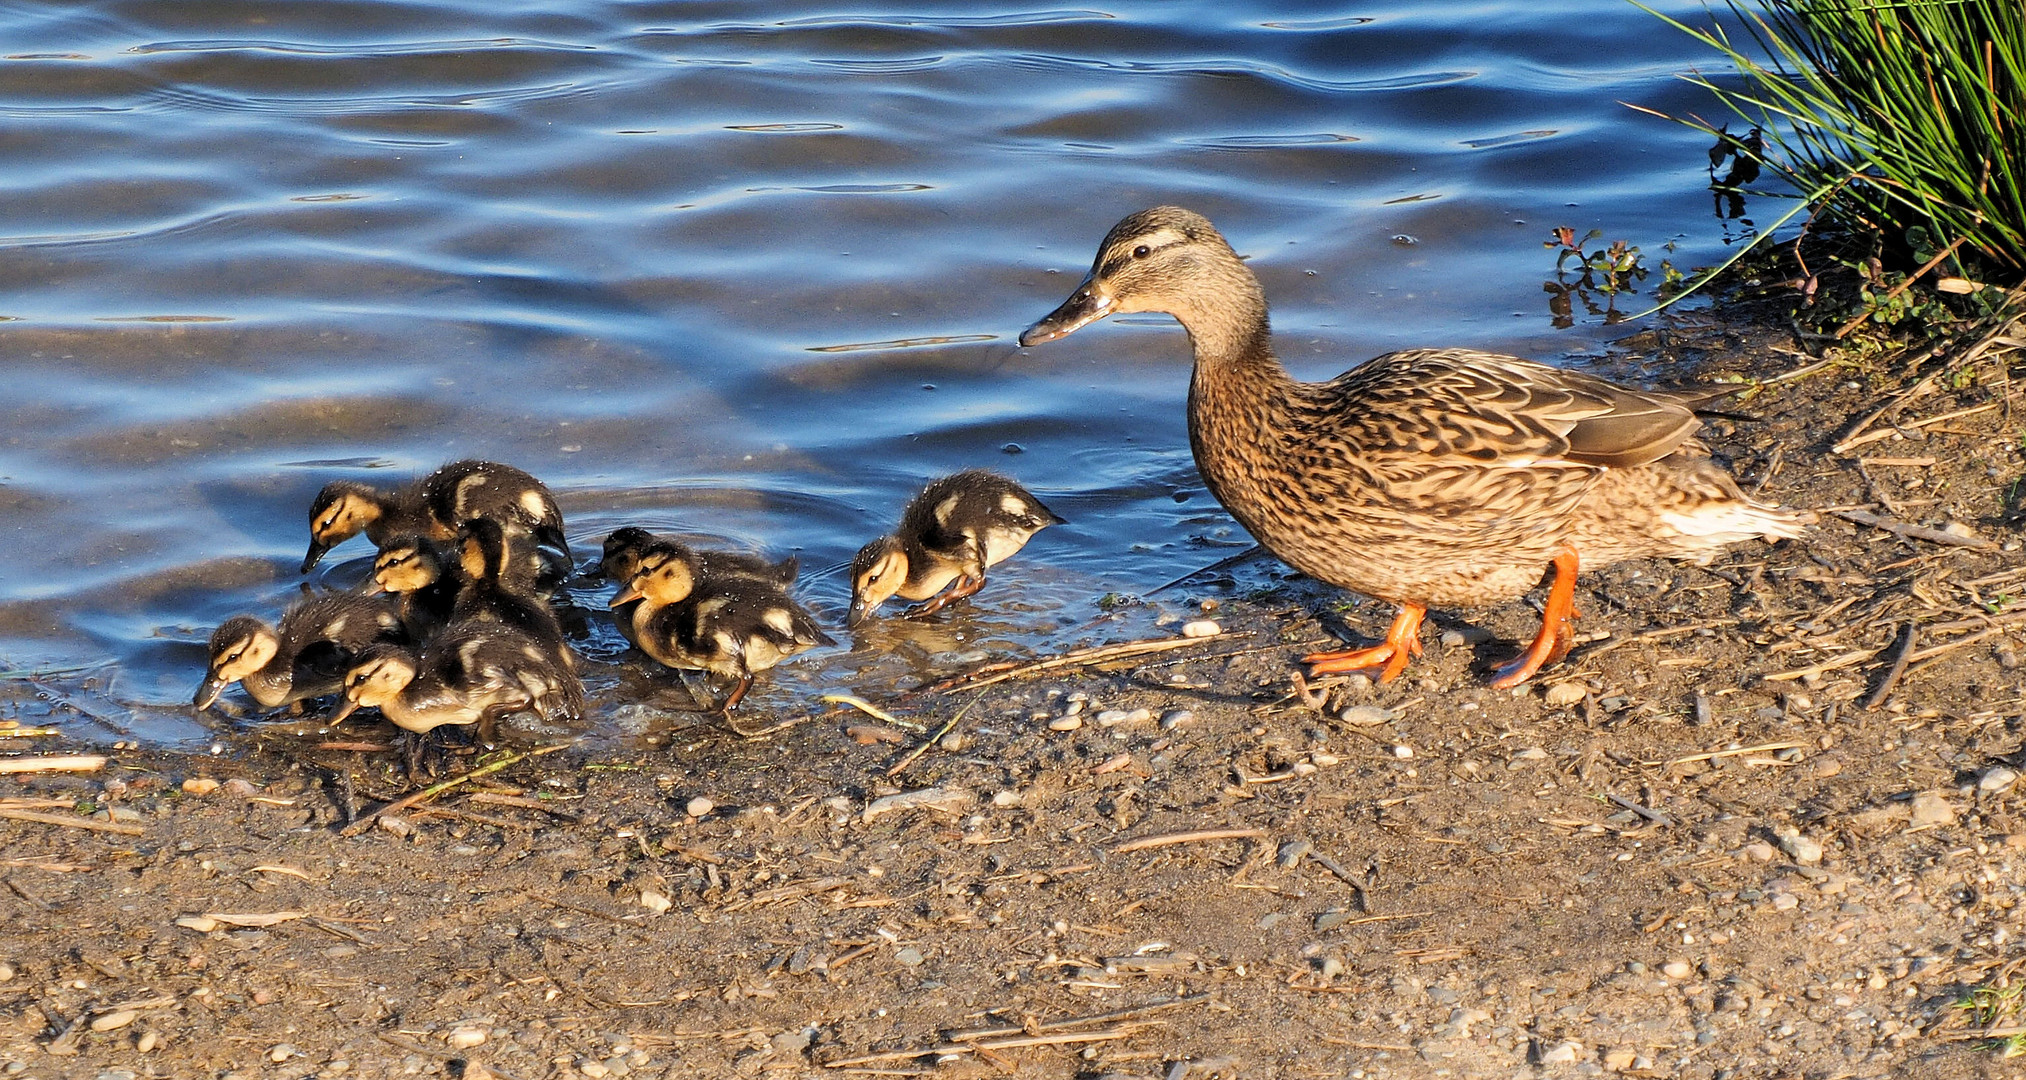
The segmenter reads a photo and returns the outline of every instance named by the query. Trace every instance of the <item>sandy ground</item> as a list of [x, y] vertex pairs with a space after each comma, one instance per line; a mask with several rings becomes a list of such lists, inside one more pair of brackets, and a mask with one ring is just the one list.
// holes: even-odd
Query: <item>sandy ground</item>
[[[250, 734], [223, 756], [190, 758], [115, 749], [101, 772], [0, 777], [0, 810], [56, 816], [0, 824], [0, 1076], [96, 1078], [914, 1076], [1153, 1077], [2010, 1076], [2001, 1045], [1977, 1029], [2018, 1030], [2026, 822], [2019, 819], [2022, 694], [2021, 417], [1999, 362], [1988, 359], [1918, 385], [1836, 363], [1763, 387], [1707, 433], [1748, 486], [1779, 502], [1872, 515], [1885, 529], [1829, 513], [1806, 541], [1741, 546], [1707, 570], [1642, 562], [1585, 575], [1575, 655], [1517, 693], [1485, 690], [1482, 671], [1533, 633], [1531, 607], [1436, 614], [1427, 657], [1392, 685], [1342, 678], [1293, 694], [1290, 659], [1340, 634], [1374, 634], [1390, 612], [1291, 577], [1270, 559], [1203, 576], [1156, 598], [1176, 618], [1214, 618], [1225, 632], [1169, 651], [1037, 671], [883, 703], [902, 720], [954, 732], [940, 741], [854, 712], [744, 717], [755, 739], [687, 718], [659, 746], [592, 744], [521, 760], [414, 809], [344, 825], [407, 790], [395, 756]], [[1717, 328], [1627, 341], [1653, 377], [1773, 376], [1810, 361]], [[38, 686], [15, 680], [6, 715], [33, 717]], [[4, 740], [10, 753], [65, 750], [43, 738]]]

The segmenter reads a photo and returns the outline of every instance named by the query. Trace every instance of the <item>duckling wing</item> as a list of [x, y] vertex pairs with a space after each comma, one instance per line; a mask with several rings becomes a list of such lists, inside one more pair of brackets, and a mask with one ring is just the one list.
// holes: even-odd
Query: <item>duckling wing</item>
[[1299, 386], [1305, 409], [1316, 418], [1311, 430], [1345, 441], [1354, 452], [1372, 458], [1463, 459], [1490, 466], [1527, 466], [1552, 463], [1615, 468], [1634, 467], [1662, 458], [1684, 444], [1700, 423], [1686, 404], [1668, 395], [1632, 390], [1595, 377], [1501, 355], [1462, 350], [1414, 350], [1380, 356], [1328, 383]]
[[465, 460], [444, 465], [418, 484], [431, 514], [444, 526], [453, 529], [464, 522], [477, 518], [516, 523], [528, 528], [540, 544], [557, 548], [568, 556], [561, 512], [552, 494], [540, 480], [521, 469], [496, 462]]

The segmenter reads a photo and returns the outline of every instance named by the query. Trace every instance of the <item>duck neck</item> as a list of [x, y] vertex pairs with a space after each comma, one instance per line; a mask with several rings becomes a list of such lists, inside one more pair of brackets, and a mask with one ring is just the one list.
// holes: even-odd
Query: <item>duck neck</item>
[[1191, 336], [1195, 360], [1188, 405], [1189, 433], [1198, 469], [1210, 491], [1257, 536], [1259, 523], [1246, 519], [1243, 508], [1259, 504], [1276, 485], [1270, 475], [1280, 458], [1273, 448], [1289, 405], [1293, 381], [1272, 351], [1266, 305], [1255, 284], [1244, 304], [1223, 303], [1212, 319], [1181, 317]]

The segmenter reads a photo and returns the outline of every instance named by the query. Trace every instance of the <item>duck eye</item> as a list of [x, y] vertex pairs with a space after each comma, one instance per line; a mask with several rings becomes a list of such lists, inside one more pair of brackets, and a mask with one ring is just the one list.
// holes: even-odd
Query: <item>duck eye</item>
[[1132, 254], [1135, 259], [1145, 259], [1150, 253], [1150, 248], [1146, 245], [1139, 245], [1134, 250]]

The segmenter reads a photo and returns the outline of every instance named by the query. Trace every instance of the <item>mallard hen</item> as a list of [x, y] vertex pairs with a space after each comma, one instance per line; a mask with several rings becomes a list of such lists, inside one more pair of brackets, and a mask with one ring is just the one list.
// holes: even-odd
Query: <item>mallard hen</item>
[[210, 637], [207, 674], [192, 700], [196, 709], [208, 709], [230, 683], [239, 682], [254, 701], [265, 708], [276, 708], [339, 690], [353, 657], [370, 645], [408, 641], [397, 608], [385, 598], [349, 593], [335, 593], [299, 601], [285, 612], [276, 627], [253, 615], [236, 616], [223, 622]]
[[644, 652], [669, 668], [703, 671], [735, 680], [734, 688], [718, 709], [728, 714], [746, 695], [756, 675], [809, 648], [835, 643], [781, 585], [755, 577], [732, 574], [701, 575], [692, 561], [670, 546], [656, 544], [647, 548], [633, 577], [611, 598], [610, 607], [630, 610], [630, 639]]
[[1067, 523], [1014, 481], [985, 470], [967, 470], [932, 482], [906, 507], [895, 533], [870, 542], [858, 552], [851, 567], [852, 599], [845, 625], [856, 628], [885, 601], [897, 595], [904, 599], [925, 601], [906, 610], [906, 617], [922, 617], [981, 590], [987, 569], [1016, 554], [1041, 528]]
[[537, 478], [513, 466], [479, 460], [463, 460], [447, 464], [402, 489], [387, 492], [358, 481], [340, 480], [327, 484], [313, 501], [309, 515], [311, 542], [301, 569], [307, 574], [328, 550], [363, 531], [377, 547], [396, 535], [417, 534], [439, 541], [451, 541], [464, 521], [483, 518], [523, 526], [543, 545], [557, 549], [567, 561], [570, 552], [563, 531], [563, 519], [552, 494]]
[[1705, 562], [1724, 546], [1753, 537], [1796, 538], [1813, 516], [1751, 501], [1692, 436], [1700, 423], [1684, 400], [1506, 356], [1461, 349], [1413, 350], [1385, 354], [1324, 383], [1292, 380], [1271, 350], [1266, 299], [1258, 281], [1206, 218], [1182, 208], [1160, 207], [1128, 215], [1106, 235], [1088, 275], [1062, 306], [1021, 333], [1023, 346], [1054, 340], [1113, 313], [1157, 311], [1173, 314], [1188, 332], [1195, 355], [1187, 418], [1194, 457], [1208, 489], [1267, 549], [1306, 575], [1394, 603], [1400, 610], [1383, 641], [1371, 647], [1308, 656], [1315, 673], [1381, 668], [1381, 680], [1394, 678], [1420, 650], [1418, 628], [1429, 606], [1474, 606], [1516, 599], [1554, 570], [1540, 634], [1521, 656], [1497, 670], [1492, 686], [1514, 687], [1566, 653], [1572, 638], [1573, 599], [1578, 567], [1660, 556]]

